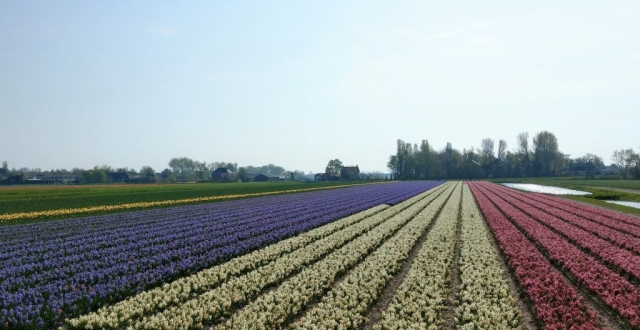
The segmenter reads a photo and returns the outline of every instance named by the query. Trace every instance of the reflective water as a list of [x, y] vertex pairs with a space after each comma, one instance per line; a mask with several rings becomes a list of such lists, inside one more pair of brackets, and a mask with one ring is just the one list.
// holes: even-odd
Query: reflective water
[[621, 201], [607, 201], [605, 202], [617, 204], [630, 207], [636, 208], [640, 209], [640, 202]]
[[549, 194], [558, 195], [588, 195], [592, 193], [582, 191], [574, 190], [563, 188], [550, 186], [546, 186], [535, 184], [511, 183], [503, 183], [505, 186], [516, 189], [521, 190], [533, 192]]

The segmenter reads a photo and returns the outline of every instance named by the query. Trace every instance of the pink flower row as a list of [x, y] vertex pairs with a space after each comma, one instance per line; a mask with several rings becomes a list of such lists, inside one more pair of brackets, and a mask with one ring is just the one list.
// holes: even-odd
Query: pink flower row
[[[599, 215], [605, 217], [629, 224], [640, 228], [640, 223], [637, 218], [630, 215], [625, 214], [610, 210], [598, 208], [568, 200], [561, 200], [562, 203], [570, 207]], [[535, 194], [541, 197], [551, 200], [558, 200], [555, 197], [542, 194]]]
[[[549, 214], [579, 227], [614, 244], [637, 254], [640, 254], [640, 238], [634, 236], [624, 232], [622, 229], [615, 229], [602, 225], [587, 218], [581, 217], [562, 210], [556, 207], [549, 200], [547, 203], [538, 201], [535, 195], [527, 194], [497, 185], [495, 189], [526, 204], [532, 206]], [[640, 267], [640, 263], [637, 265]]]
[[[518, 227], [546, 254], [551, 261], [559, 265], [566, 274], [588, 290], [594, 293], [608, 306], [634, 327], [640, 327], [640, 292], [637, 287], [620, 275], [605, 266], [592, 257], [585, 253], [565, 239], [506, 201], [500, 197], [500, 191], [492, 184], [485, 183], [481, 185], [475, 185], [478, 191], [483, 194]], [[518, 207], [534, 212], [533, 208], [519, 202]]]
[[533, 193], [528, 196], [532, 199], [562, 210], [587, 219], [600, 224], [629, 234], [636, 237], [640, 238], [640, 221], [636, 217], [635, 219], [627, 215], [619, 213], [614, 213], [610, 211], [584, 205], [574, 202], [540, 194], [535, 194]]
[[[526, 196], [518, 198], [514, 198], [511, 193], [513, 190], [485, 183], [482, 186], [497, 193], [504, 200], [540, 222], [552, 228], [567, 238], [576, 245], [587, 250], [603, 260], [611, 266], [628, 274], [637, 280], [640, 280], [640, 256], [613, 244], [599, 237], [593, 234], [603, 227], [571, 214], [566, 214], [562, 215], [561, 211], [545, 205], [538, 205], [534, 202], [527, 201]], [[627, 237], [626, 243], [638, 243], [640, 246], [640, 240], [631, 237]], [[613, 237], [624, 236], [623, 232], [619, 233]], [[579, 222], [582, 226], [576, 226]], [[624, 243], [618, 243], [619, 246]]]
[[512, 270], [518, 283], [528, 295], [533, 303], [537, 317], [544, 323], [546, 329], [601, 329], [596, 320], [595, 313], [586, 306], [583, 299], [576, 290], [566, 283], [562, 277], [536, 248], [480, 191], [478, 184], [470, 183], [470, 187], [498, 243], [500, 249], [503, 253], [509, 266]]

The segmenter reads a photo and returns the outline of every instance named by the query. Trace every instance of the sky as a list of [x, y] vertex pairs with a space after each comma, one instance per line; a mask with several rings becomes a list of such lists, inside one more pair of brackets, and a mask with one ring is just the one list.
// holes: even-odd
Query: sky
[[425, 138], [438, 151], [450, 141], [455, 149], [479, 147], [483, 138], [505, 139], [510, 150], [515, 150], [517, 133], [549, 131], [556, 135], [561, 151], [575, 158], [591, 152], [609, 163], [613, 150], [640, 147], [640, 1], [188, 1], [8, 1], [0, 1], [0, 160], [6, 160], [11, 168], [88, 168], [101, 164], [139, 169], [147, 164], [160, 172], [174, 156], [209, 162], [220, 161], [257, 166], [273, 163], [289, 170], [322, 172], [328, 161], [337, 158], [345, 165], [359, 165], [360, 170], [386, 172], [388, 157], [395, 152], [397, 139], [419, 144]]

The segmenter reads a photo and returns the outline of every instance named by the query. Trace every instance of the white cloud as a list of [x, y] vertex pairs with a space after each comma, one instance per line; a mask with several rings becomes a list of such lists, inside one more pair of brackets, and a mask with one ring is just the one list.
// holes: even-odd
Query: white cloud
[[155, 27], [147, 29], [147, 32], [154, 34], [157, 34], [165, 36], [173, 36], [178, 34], [179, 33], [175, 30], [167, 28], [158, 27]]

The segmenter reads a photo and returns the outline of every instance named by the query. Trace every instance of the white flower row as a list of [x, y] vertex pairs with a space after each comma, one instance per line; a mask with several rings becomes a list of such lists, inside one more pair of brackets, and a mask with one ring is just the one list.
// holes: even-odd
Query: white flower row
[[[413, 247], [436, 216], [437, 212], [445, 201], [445, 195], [440, 203], [433, 203], [422, 212], [411, 222], [360, 264], [338, 285], [323, 297], [322, 301], [295, 323], [292, 328], [301, 329], [355, 329], [365, 322], [365, 316], [373, 303], [379, 296], [387, 283], [401, 267], [403, 262], [409, 255]], [[440, 216], [436, 221], [432, 230], [428, 235], [439, 238], [440, 230], [448, 230], [452, 227], [454, 236], [462, 183], [457, 183], [449, 200], [444, 207]]]
[[[89, 314], [67, 321], [68, 327], [97, 328], [117, 328], [127, 325], [146, 314], [162, 310], [170, 306], [178, 304], [190, 298], [196, 293], [218, 285], [232, 277], [267, 264], [285, 254], [296, 250], [362, 221], [390, 207], [386, 205], [380, 205], [339, 220], [255, 251], [246, 255], [240, 256], [220, 265], [207, 269], [190, 276], [181, 278], [157, 288], [141, 293], [114, 305], [105, 307], [94, 313]], [[402, 208], [423, 196], [418, 196], [411, 200], [406, 201], [404, 205], [397, 204], [396, 208]]]
[[[431, 199], [430, 192], [418, 196], [419, 201], [389, 219], [396, 211], [398, 207], [402, 208], [406, 205], [398, 205], [376, 214], [354, 225], [341, 230], [292, 252], [284, 255], [270, 263], [241, 276], [229, 278], [219, 286], [177, 306], [172, 306], [157, 314], [145, 317], [131, 325], [132, 329], [186, 329], [202, 326], [202, 322], [215, 322], [221, 317], [231, 312], [233, 309], [251, 299], [269, 286], [277, 284], [291, 274], [302, 269], [322, 257], [339, 246], [348, 242], [340, 251], [347, 251], [356, 249], [361, 246], [368, 246], [371, 232], [386, 232], [392, 230], [387, 224], [393, 223], [393, 219], [403, 219], [409, 215], [413, 215]], [[353, 238], [366, 232], [366, 234], [355, 239]], [[333, 251], [330, 256], [341, 252]]]
[[489, 233], [469, 187], [465, 184], [463, 190], [460, 258], [459, 262], [461, 283], [460, 290], [460, 304], [456, 310], [457, 327], [461, 329], [520, 329], [521, 318], [516, 299], [509, 286], [507, 276], [500, 267], [498, 250], [491, 244]]
[[[435, 199], [436, 194], [413, 206], [388, 220], [364, 235], [332, 253], [320, 261], [306, 268], [299, 274], [282, 283], [278, 288], [261, 296], [252, 303], [236, 313], [226, 322], [218, 325], [215, 329], [277, 329], [290, 320], [307, 304], [330, 287], [339, 276], [350, 269], [365, 257], [372, 251], [377, 249], [385, 239], [398, 232], [390, 241], [394, 242], [398, 234], [402, 240], [409, 230], [402, 227], [409, 222], [414, 223], [424, 221], [420, 219], [410, 221], [434, 199], [433, 204], [443, 204], [449, 192], [444, 192]], [[446, 191], [451, 191], [449, 183]]]
[[456, 191], [440, 214], [436, 222], [430, 231], [426, 240], [415, 258], [407, 276], [398, 288], [390, 304], [383, 314], [378, 323], [374, 325], [374, 329], [437, 329], [442, 317], [442, 311], [446, 308], [447, 298], [450, 292], [451, 278], [450, 272], [455, 255], [456, 235], [461, 197], [461, 185]]

